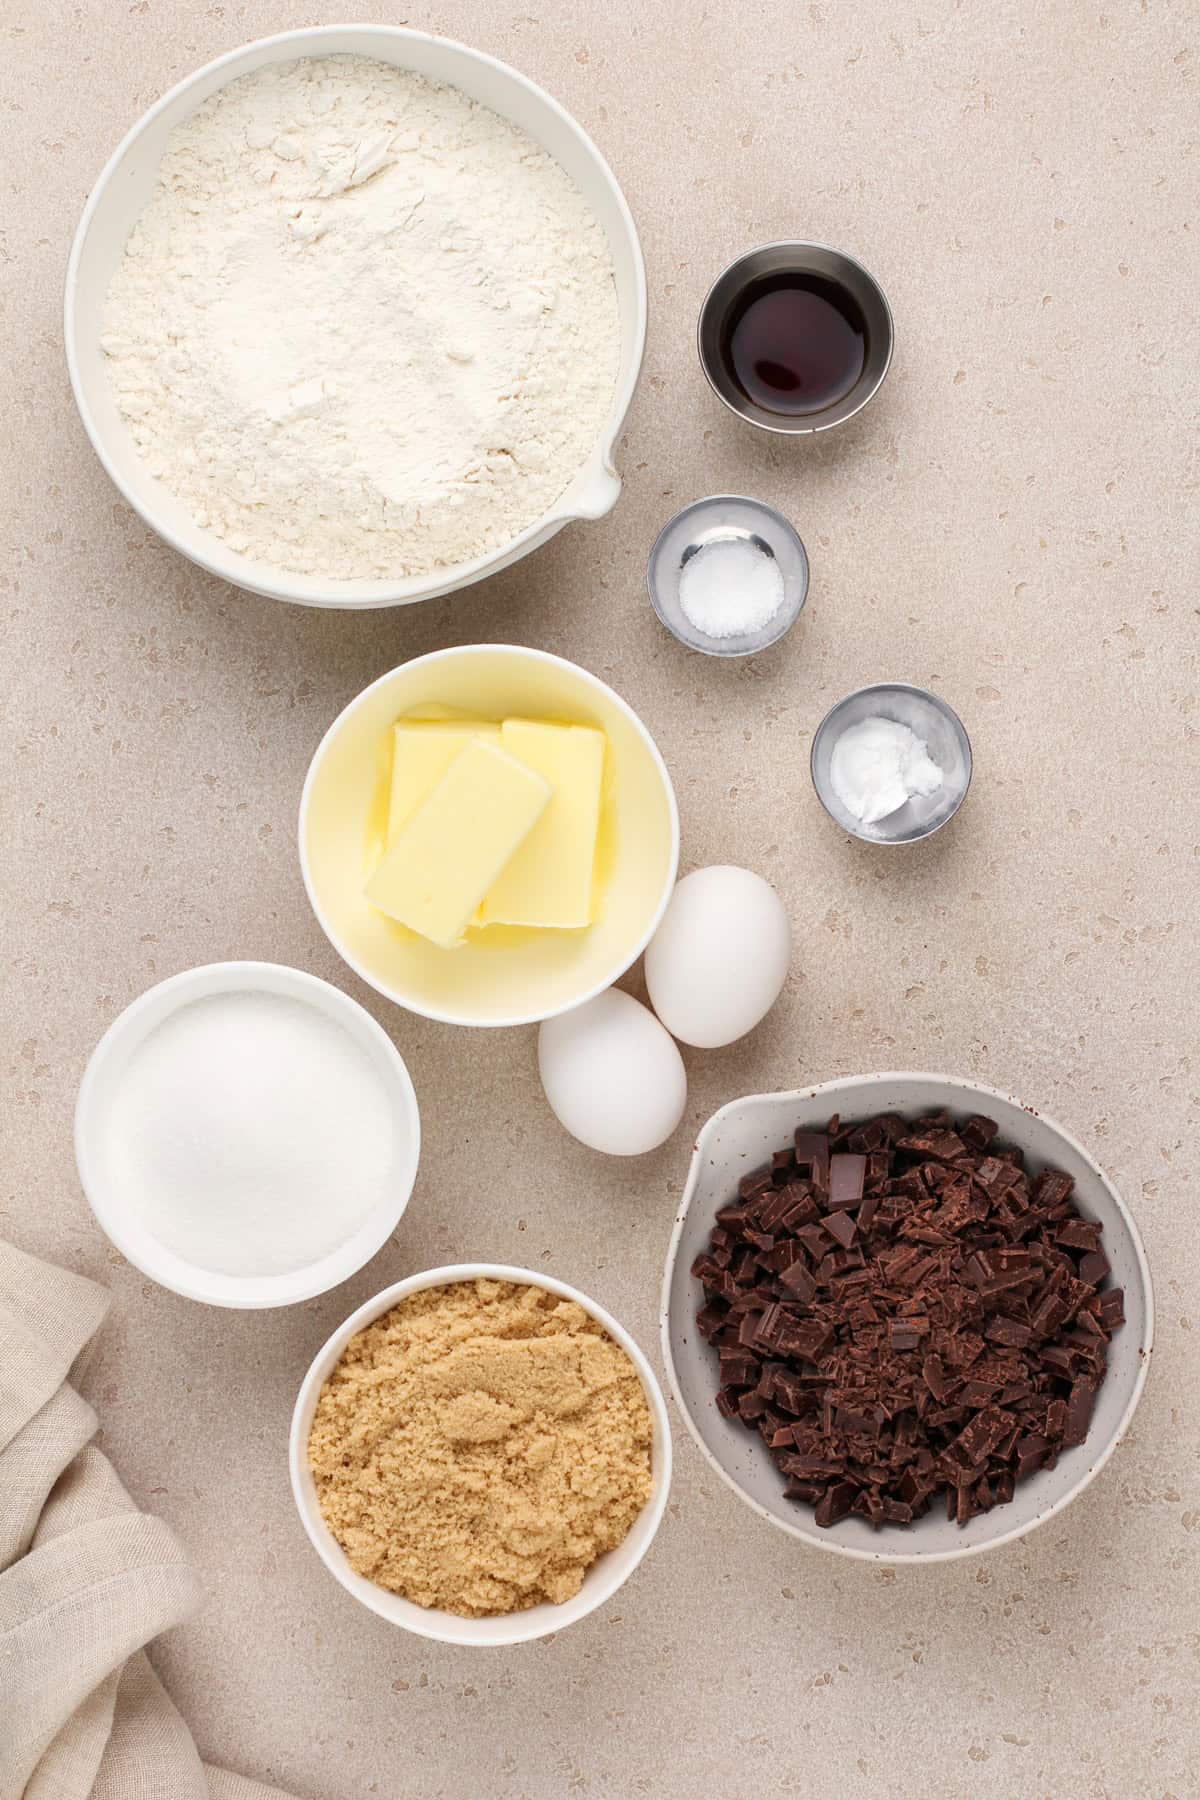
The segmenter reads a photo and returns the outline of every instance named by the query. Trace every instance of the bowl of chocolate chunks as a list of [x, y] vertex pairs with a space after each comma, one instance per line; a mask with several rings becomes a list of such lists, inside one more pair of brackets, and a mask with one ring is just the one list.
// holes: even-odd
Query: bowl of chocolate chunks
[[668, 1256], [662, 1299], [662, 1346], [673, 1395], [698, 1446], [720, 1477], [767, 1521], [814, 1547], [881, 1564], [953, 1560], [1017, 1539], [1064, 1509], [1098, 1474], [1127, 1430], [1147, 1375], [1153, 1328], [1152, 1283], [1137, 1227], [1112, 1183], [1070, 1133], [1011, 1097], [960, 1079], [920, 1073], [885, 1073], [832, 1081], [807, 1090], [735, 1099], [700, 1131]]

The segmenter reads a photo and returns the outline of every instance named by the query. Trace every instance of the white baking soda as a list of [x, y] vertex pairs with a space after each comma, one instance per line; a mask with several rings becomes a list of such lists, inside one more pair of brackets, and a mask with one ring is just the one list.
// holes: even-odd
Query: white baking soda
[[868, 826], [896, 812], [915, 796], [928, 797], [943, 785], [943, 771], [930, 757], [926, 743], [904, 724], [885, 718], [872, 716], [848, 727], [835, 741], [830, 760], [830, 784], [837, 798], [853, 818]]
[[106, 1152], [111, 1185], [138, 1220], [164, 1247], [197, 1268], [232, 1276], [276, 1276], [309, 1267], [345, 1243], [400, 1180], [401, 1131], [383, 1079], [366, 1051], [335, 1019], [296, 998], [255, 991], [232, 991], [196, 1000], [169, 1016], [143, 1039], [125, 1068], [108, 1115]]

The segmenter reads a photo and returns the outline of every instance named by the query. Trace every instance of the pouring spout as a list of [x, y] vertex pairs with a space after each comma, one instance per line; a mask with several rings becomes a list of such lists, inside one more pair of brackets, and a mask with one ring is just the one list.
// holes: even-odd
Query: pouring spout
[[592, 471], [583, 479], [578, 494], [572, 497], [570, 508], [571, 516], [587, 520], [597, 520], [612, 510], [621, 492], [621, 479], [613, 468], [602, 466]]

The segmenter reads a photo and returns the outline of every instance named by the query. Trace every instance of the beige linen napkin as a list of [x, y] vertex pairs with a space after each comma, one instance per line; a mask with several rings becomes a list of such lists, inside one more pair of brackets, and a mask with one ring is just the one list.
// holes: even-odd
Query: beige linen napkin
[[106, 1315], [108, 1295], [92, 1281], [43, 1263], [0, 1241], [0, 1800], [254, 1800], [269, 1800], [281, 1791], [203, 1765], [190, 1734], [149, 1664], [142, 1646], [195, 1611], [202, 1595], [183, 1548], [165, 1522], [137, 1510], [104, 1456], [90, 1442], [99, 1424], [93, 1411], [66, 1382], [68, 1373]]

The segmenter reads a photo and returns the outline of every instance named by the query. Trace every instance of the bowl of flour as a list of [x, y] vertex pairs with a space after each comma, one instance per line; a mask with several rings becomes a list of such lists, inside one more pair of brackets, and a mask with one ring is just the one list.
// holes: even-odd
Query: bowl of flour
[[618, 184], [589, 138], [552, 98], [506, 65], [459, 44], [401, 28], [352, 26], [293, 31], [234, 50], [180, 84], [145, 115], [115, 152], [86, 205], [69, 261], [65, 308], [67, 358], [79, 412], [101, 462], [125, 498], [169, 544], [212, 573], [244, 588], [295, 603], [354, 608], [412, 603], [460, 588], [519, 559], [573, 519], [602, 517], [621, 491], [612, 456], [640, 369], [645, 330], [645, 277], [636, 231]]

